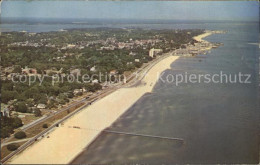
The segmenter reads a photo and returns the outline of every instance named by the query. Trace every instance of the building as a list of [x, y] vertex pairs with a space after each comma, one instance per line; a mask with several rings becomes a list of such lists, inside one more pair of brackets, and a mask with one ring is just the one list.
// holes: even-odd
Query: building
[[131, 56], [135, 56], [137, 54], [131, 51], [129, 54]]
[[157, 55], [163, 52], [162, 49], [156, 49], [152, 48], [151, 50], [150, 48], [149, 55], [149, 56], [153, 58]]
[[73, 44], [68, 44], [67, 47], [68, 49], [75, 48], [77, 46]]
[[81, 75], [81, 70], [79, 69], [74, 69], [70, 71], [70, 74], [75, 75]]
[[23, 69], [22, 70], [23, 75], [24, 74], [29, 74], [27, 75], [32, 74], [37, 74], [37, 70], [34, 68], [28, 68], [27, 66]]
[[111, 70], [110, 73], [110, 75], [114, 75], [118, 73], [117, 70]]
[[100, 82], [96, 79], [95, 79], [91, 82], [94, 83], [98, 83]]
[[46, 105], [44, 104], [38, 104], [37, 107], [39, 109], [45, 109], [46, 107]]
[[78, 95], [78, 94], [83, 92], [83, 89], [75, 89], [73, 92], [74, 95]]
[[90, 71], [95, 72], [96, 70], [96, 66], [94, 66], [90, 68]]
[[10, 109], [8, 107], [4, 107], [6, 108], [1, 109], [1, 116], [11, 117], [10, 116]]

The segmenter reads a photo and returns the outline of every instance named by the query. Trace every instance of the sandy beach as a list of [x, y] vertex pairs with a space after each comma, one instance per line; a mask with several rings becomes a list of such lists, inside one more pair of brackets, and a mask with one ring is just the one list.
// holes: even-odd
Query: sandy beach
[[[177, 56], [169, 56], [159, 62], [149, 70], [147, 74], [142, 80], [141, 85], [135, 87], [125, 88], [121, 88], [94, 103], [66, 121], [65, 121], [63, 125], [57, 128], [49, 134], [49, 138], [45, 137], [26, 149], [21, 153], [13, 157], [8, 163], [11, 164], [66, 164], [73, 160], [76, 156], [82, 152], [86, 146], [92, 142], [99, 134], [104, 129], [108, 127], [121, 115], [125, 112], [141, 97], [146, 93], [152, 91], [158, 79], [158, 75], [165, 70], [169, 68], [172, 63], [180, 57]], [[198, 41], [202, 41], [202, 38], [212, 34], [208, 32], [193, 38]]]
[[[143, 95], [148, 92], [151, 92], [158, 78], [158, 74], [165, 70], [169, 68], [171, 63], [179, 58], [176, 56], [169, 56], [161, 61], [151, 68], [147, 74], [142, 81], [142, 84], [136, 87], [118, 89], [118, 90], [103, 98], [92, 105], [83, 110], [79, 113], [66, 121], [61, 127], [57, 128], [49, 134], [49, 138], [43, 138], [38, 142], [29, 147], [24, 151], [13, 158], [9, 163], [12, 164], [64, 164], [69, 163], [73, 159], [90, 143], [95, 139], [102, 130], [108, 127], [121, 115], [129, 108]], [[79, 127], [81, 128], [73, 128], [73, 126]]]
[[206, 32], [200, 35], [199, 35], [192, 38], [199, 42], [205, 41], [204, 42], [206, 41], [202, 39], [213, 34], [212, 33], [211, 31], [206, 31]]
[[200, 51], [208, 51], [213, 48], [211, 47], [214, 46], [210, 44], [211, 43], [205, 40], [202, 39], [213, 34], [214, 33], [218, 32], [216, 31], [204, 31], [206, 32], [202, 34], [197, 36], [193, 37], [193, 39], [201, 43], [204, 43], [209, 44], [207, 47], [203, 47], [203, 49], [201, 46]]

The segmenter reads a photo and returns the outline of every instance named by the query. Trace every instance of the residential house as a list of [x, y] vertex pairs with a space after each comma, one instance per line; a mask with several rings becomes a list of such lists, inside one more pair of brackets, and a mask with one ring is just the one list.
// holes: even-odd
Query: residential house
[[81, 92], [83, 92], [83, 89], [75, 89], [73, 92], [74, 95], [76, 95]]
[[90, 68], [90, 71], [95, 72], [96, 70], [96, 66], [94, 66]]
[[37, 70], [34, 68], [28, 68], [26, 65], [26, 67], [22, 69], [22, 73], [25, 74], [29, 74], [27, 75], [33, 74], [37, 74]]
[[135, 62], [140, 62], [140, 59], [135, 59]]
[[149, 56], [153, 58], [154, 57], [159, 54], [163, 52], [162, 49], [156, 49], [152, 48], [151, 50], [150, 48], [149, 55]]
[[117, 70], [111, 70], [110, 73], [110, 75], [114, 75], [118, 73]]
[[45, 109], [46, 107], [46, 105], [44, 104], [38, 104], [37, 107], [39, 109]]

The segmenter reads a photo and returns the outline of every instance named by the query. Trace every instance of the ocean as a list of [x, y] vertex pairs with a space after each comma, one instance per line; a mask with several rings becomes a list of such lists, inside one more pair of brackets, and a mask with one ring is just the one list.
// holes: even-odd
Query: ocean
[[206, 163], [258, 163], [259, 153], [259, 68], [259, 22], [218, 22], [182, 23], [154, 24], [104, 24], [100, 25], [78, 24], [15, 24], [1, 23], [1, 31], [17, 31], [40, 32], [57, 31], [61, 29], [78, 28], [104, 27], [138, 27], [152, 29], [193, 29], [224, 30], [228, 32], [224, 34], [214, 34], [204, 39], [213, 42], [219, 42], [225, 44], [213, 50], [205, 55], [199, 55], [195, 57], [181, 57], [171, 65], [171, 69], [166, 70], [163, 78], [169, 74], [216, 74], [221, 72], [234, 75], [239, 73], [250, 74], [250, 79], [251, 83], [246, 84], [236, 83], [181, 83], [177, 85], [173, 83], [166, 83], [159, 81], [156, 85], [152, 93], [146, 94], [141, 98], [125, 113], [110, 126], [108, 130], [168, 137], [184, 138], [184, 143], [171, 140], [115, 134], [104, 132], [71, 163], [76, 164], [141, 164]]

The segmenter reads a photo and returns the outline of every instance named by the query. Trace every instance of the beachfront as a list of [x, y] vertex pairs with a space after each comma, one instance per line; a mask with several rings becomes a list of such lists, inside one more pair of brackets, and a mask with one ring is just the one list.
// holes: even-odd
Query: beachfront
[[[71, 161], [88, 145], [97, 137], [102, 130], [108, 127], [121, 115], [127, 110], [142, 96], [147, 92], [151, 92], [158, 78], [158, 74], [167, 69], [170, 68], [171, 63], [178, 59], [178, 56], [170, 56], [162, 60], [152, 67], [142, 81], [140, 86], [128, 88], [122, 88], [101, 99], [66, 121], [64, 124], [57, 128], [49, 134], [49, 138], [44, 138], [34, 144], [18, 155], [12, 158], [9, 163], [12, 164], [65, 164]], [[212, 34], [210, 33], [206, 33], [193, 38], [202, 42], [202, 38]]]

